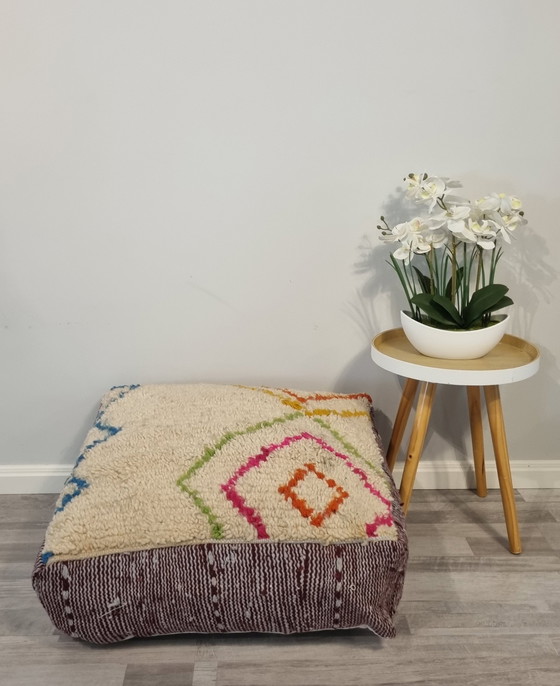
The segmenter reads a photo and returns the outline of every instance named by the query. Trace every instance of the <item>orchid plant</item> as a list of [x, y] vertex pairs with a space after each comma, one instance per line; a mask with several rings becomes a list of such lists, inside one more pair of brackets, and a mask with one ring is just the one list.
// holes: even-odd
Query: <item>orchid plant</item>
[[454, 194], [455, 189], [462, 187], [459, 182], [448, 178], [411, 173], [404, 179], [407, 183], [406, 195], [426, 210], [422, 215], [390, 227], [382, 215], [379, 227], [381, 241], [388, 243], [398, 243], [398, 247], [390, 256], [390, 263], [396, 272], [406, 295], [411, 315], [417, 320], [435, 327], [450, 329], [471, 329], [485, 327], [495, 322], [492, 318], [493, 313], [513, 303], [506, 286], [495, 282], [496, 267], [503, 253], [503, 244], [510, 244], [512, 234], [526, 223], [521, 202], [517, 197], [495, 192], [474, 202]]

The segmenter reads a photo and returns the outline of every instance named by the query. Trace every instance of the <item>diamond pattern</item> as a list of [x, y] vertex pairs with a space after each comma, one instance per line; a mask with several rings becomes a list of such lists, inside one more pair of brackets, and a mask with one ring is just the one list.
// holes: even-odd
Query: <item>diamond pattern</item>
[[[361, 520], [361, 536], [371, 537], [376, 536], [379, 525], [392, 525], [390, 501], [383, 496], [369, 480], [367, 474], [353, 463], [347, 455], [337, 451], [321, 438], [304, 431], [298, 435], [287, 436], [280, 442], [263, 447], [259, 453], [248, 458], [220, 488], [230, 503], [255, 531], [258, 539], [276, 538], [268, 529], [278, 530], [278, 521], [289, 514], [274, 502], [274, 493], [279, 493], [305, 519], [318, 530], [337, 512], [349, 495], [347, 488], [340, 485], [317, 468], [315, 462], [305, 462], [303, 467], [289, 470], [289, 479], [276, 489], [270, 485], [271, 470], [279, 468], [282, 472], [289, 463], [289, 455], [302, 451], [306, 455], [316, 455], [320, 463], [329, 464], [353, 484], [354, 494], [349, 500], [350, 508], [355, 511], [349, 518], [355, 522]], [[332, 497], [322, 509], [314, 502], [310, 504], [301, 493], [306, 478], [312, 476], [323, 482], [327, 489], [333, 491]]]
[[[317, 527], [322, 525], [325, 519], [336, 513], [346, 498], [348, 498], [348, 493], [332, 479], [325, 477], [325, 474], [317, 470], [316, 465], [312, 463], [306, 463], [303, 468], [297, 469], [290, 480], [286, 484], [282, 485], [278, 488], [278, 492], [297, 509], [304, 518], [308, 518], [310, 524]], [[335, 494], [330, 500], [324, 509], [319, 512], [309, 504], [307, 500], [296, 492], [296, 487], [307, 478], [312, 473], [316, 478], [325, 483], [328, 489], [334, 490]]]

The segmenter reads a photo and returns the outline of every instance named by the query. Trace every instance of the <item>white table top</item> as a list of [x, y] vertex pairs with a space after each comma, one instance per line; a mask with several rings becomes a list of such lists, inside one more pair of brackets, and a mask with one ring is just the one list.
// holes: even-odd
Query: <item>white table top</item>
[[382, 368], [407, 378], [441, 384], [483, 386], [498, 385], [515, 382], [531, 377], [538, 371], [540, 359], [538, 349], [530, 343], [520, 338], [506, 334], [498, 345], [484, 357], [472, 360], [449, 360], [429, 357], [421, 354], [406, 339], [403, 330], [399, 328], [385, 331], [376, 336], [372, 342], [371, 355], [374, 362]]

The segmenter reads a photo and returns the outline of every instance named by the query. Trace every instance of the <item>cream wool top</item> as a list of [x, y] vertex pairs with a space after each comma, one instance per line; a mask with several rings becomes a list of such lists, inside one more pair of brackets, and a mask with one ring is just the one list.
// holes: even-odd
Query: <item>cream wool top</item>
[[322, 543], [398, 539], [392, 512], [392, 483], [383, 468], [383, 460], [370, 419], [371, 401], [366, 394], [349, 395], [306, 393], [294, 390], [201, 384], [177, 385], [118, 386], [103, 397], [95, 425], [88, 434], [78, 461], [60, 496], [45, 538], [43, 561], [48, 562], [158, 547], [219, 542], [309, 541]]

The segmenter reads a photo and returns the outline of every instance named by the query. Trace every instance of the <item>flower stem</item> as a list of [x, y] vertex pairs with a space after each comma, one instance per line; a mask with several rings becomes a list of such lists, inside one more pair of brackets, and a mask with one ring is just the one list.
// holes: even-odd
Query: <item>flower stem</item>
[[478, 260], [476, 278], [475, 291], [479, 289], [483, 266], [483, 250], [477, 245], [477, 256]]
[[456, 249], [456, 241], [453, 235], [452, 241], [451, 254], [452, 258], [451, 263], [452, 272], [451, 277], [451, 300], [453, 304], [455, 304], [457, 285], [457, 272]]
[[462, 307], [461, 312], [463, 312], [466, 307], [468, 303], [469, 288], [470, 274], [470, 269], [468, 264], [467, 255], [467, 246], [465, 242], [463, 242], [463, 277], [461, 285], [462, 303]]
[[448, 275], [448, 269], [449, 261], [447, 255], [447, 247], [442, 250], [441, 264], [440, 273], [441, 275], [440, 290], [439, 292], [443, 295], [445, 295], [447, 281]]
[[434, 256], [433, 249], [427, 254], [425, 254], [426, 260], [428, 267], [430, 275], [430, 292], [433, 296], [436, 292], [436, 279], [434, 265]]

